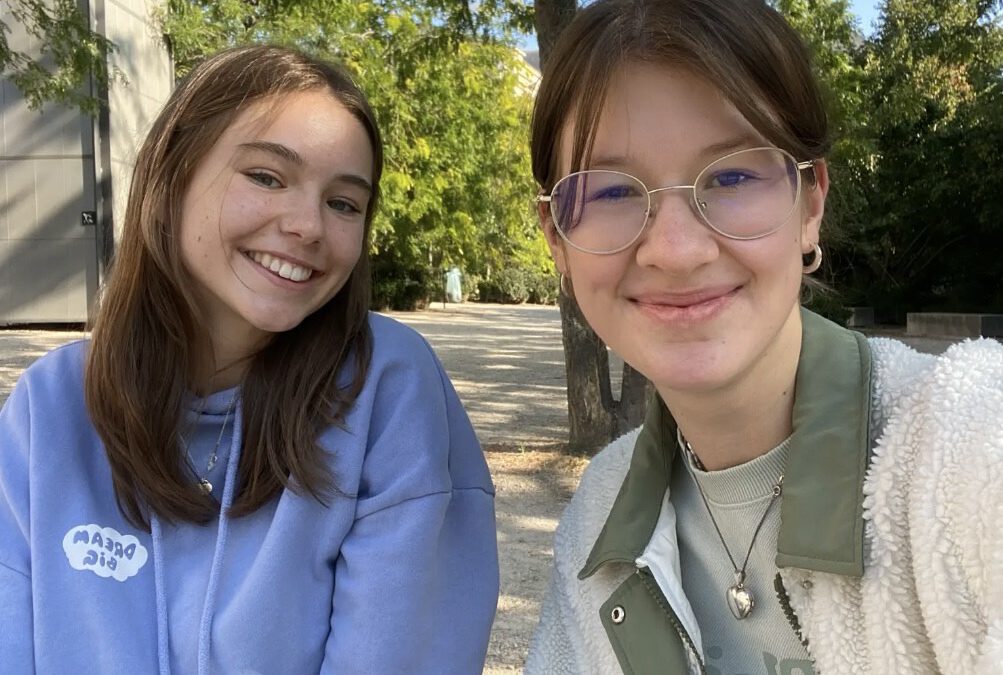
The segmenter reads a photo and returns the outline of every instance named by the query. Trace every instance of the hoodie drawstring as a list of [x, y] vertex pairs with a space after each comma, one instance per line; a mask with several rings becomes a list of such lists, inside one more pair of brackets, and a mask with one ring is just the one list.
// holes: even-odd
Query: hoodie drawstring
[[[228, 511], [233, 502], [242, 441], [242, 406], [238, 400], [234, 417], [233, 430], [223, 492], [216, 539], [199, 629], [197, 666], [199, 675], [210, 675], [211, 636], [212, 622], [229, 526]], [[154, 513], [151, 517], [151, 527], [156, 601], [158, 668], [159, 675], [171, 675], [166, 585], [164, 578], [163, 547], [163, 536], [161, 523]]]

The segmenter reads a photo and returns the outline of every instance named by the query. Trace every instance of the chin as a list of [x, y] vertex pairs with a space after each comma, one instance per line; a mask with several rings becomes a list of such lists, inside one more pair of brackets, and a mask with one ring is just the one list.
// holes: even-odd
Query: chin
[[651, 366], [647, 372], [639, 369], [659, 390], [697, 393], [713, 391], [724, 386], [734, 379], [735, 374], [729, 363], [724, 363], [713, 355], [693, 353], [686, 354], [662, 354], [648, 361]]
[[248, 321], [253, 327], [264, 333], [276, 334], [286, 332], [295, 328], [303, 322], [305, 316], [285, 317], [274, 314], [254, 318]]

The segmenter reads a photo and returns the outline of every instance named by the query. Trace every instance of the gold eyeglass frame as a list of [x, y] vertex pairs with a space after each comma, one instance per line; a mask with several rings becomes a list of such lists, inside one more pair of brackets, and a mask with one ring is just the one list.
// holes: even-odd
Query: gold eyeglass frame
[[[548, 203], [551, 218], [558, 233], [571, 247], [583, 252], [598, 255], [612, 255], [623, 251], [634, 245], [646, 228], [652, 213], [652, 194], [673, 190], [690, 190], [689, 204], [691, 208], [699, 217], [702, 222], [713, 231], [729, 239], [742, 241], [753, 240], [768, 236], [782, 228], [789, 220], [800, 202], [802, 182], [801, 172], [810, 169], [814, 170], [817, 160], [797, 161], [792, 154], [781, 148], [770, 146], [761, 146], [736, 151], [722, 156], [710, 162], [697, 175], [692, 185], [677, 185], [661, 187], [649, 190], [642, 180], [626, 172], [601, 169], [589, 169], [570, 173], [557, 181], [549, 194], [536, 196], [536, 203]], [[737, 236], [722, 231], [711, 223], [702, 210], [697, 199], [696, 187], [707, 170], [719, 162], [738, 155], [763, 150], [777, 151], [787, 157], [797, 169], [796, 196], [790, 210], [772, 230], [751, 236]], [[609, 251], [599, 251], [585, 248], [572, 242], [567, 235], [557, 224], [557, 219], [554, 209], [553, 193], [561, 184], [573, 177], [598, 171], [625, 176], [637, 182], [646, 193], [647, 202], [642, 223], [634, 237], [624, 245]]]

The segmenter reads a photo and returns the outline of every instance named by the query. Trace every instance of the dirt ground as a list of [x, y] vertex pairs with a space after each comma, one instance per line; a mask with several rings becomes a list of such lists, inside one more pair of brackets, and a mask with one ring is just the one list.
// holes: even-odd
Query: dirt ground
[[575, 488], [587, 462], [585, 458], [563, 455], [553, 451], [492, 450], [489, 446], [486, 453], [496, 488], [496, 508], [500, 557], [501, 587], [497, 613], [491, 636], [485, 673], [492, 675], [521, 672], [540, 608], [540, 602], [547, 585], [552, 554], [552, 536], [562, 511]]

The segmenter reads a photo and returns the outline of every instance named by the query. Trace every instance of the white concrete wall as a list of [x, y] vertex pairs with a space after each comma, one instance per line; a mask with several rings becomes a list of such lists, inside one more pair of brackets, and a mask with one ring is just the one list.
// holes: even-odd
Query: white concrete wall
[[116, 242], [120, 234], [136, 153], [152, 123], [173, 88], [173, 70], [167, 49], [155, 21], [154, 11], [163, 4], [157, 0], [104, 0], [104, 22], [106, 35], [118, 48], [108, 64], [120, 70], [126, 81], [115, 81], [109, 89], [110, 146], [113, 199], [113, 218]]

